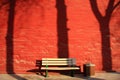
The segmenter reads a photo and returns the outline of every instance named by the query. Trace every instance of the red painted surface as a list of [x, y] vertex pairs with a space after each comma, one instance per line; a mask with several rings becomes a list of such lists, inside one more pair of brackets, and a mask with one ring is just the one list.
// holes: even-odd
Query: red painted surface
[[[116, 71], [120, 71], [120, 62], [119, 64], [120, 56], [120, 28], [119, 30], [120, 24], [120, 5], [117, 6], [113, 12], [110, 19], [109, 26], [110, 35], [105, 36], [110, 38], [110, 49], [110, 54], [106, 52], [108, 49], [105, 45], [104, 47], [106, 50], [102, 52], [102, 37], [100, 29], [100, 23], [96, 17], [93, 11], [89, 0], [58, 0], [58, 4], [55, 0], [17, 0], [15, 6], [13, 6], [10, 13], [9, 5], [9, 2], [0, 2], [0, 73], [11, 73], [9, 72], [18, 73], [25, 73], [29, 70], [36, 69], [36, 60], [41, 60], [41, 58], [50, 57], [69, 57], [76, 58], [77, 64], [77, 65], [82, 67], [84, 63], [89, 62], [93, 62], [96, 66], [96, 71], [101, 71], [106, 69], [107, 71], [112, 70]], [[104, 16], [106, 7], [109, 0], [101, 1], [102, 0], [97, 0], [97, 5], [99, 9], [101, 14]], [[13, 19], [8, 19], [10, 18], [10, 14], [14, 15]], [[107, 66], [111, 66], [112, 69], [108, 68], [109, 69], [103, 68]], [[12, 32], [7, 33], [9, 28], [10, 28]], [[115, 0], [116, 4], [119, 0]], [[14, 9], [13, 7], [15, 7], [15, 11]], [[106, 56], [106, 61], [105, 59]]]

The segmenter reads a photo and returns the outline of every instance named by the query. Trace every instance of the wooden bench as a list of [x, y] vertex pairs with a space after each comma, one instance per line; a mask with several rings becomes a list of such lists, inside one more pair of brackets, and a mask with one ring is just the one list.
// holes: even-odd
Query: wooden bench
[[42, 58], [42, 65], [41, 70], [46, 70], [46, 73], [45, 75], [47, 78], [48, 74], [48, 70], [70, 70], [71, 72], [71, 76], [74, 76], [74, 70], [79, 70], [80, 68], [76, 66], [76, 63], [74, 58]]

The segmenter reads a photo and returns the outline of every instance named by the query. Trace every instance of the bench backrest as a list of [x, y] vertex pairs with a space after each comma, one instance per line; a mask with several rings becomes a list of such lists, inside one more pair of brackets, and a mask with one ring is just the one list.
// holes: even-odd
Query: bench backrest
[[52, 66], [71, 66], [76, 65], [76, 62], [74, 58], [42, 58], [42, 65], [45, 66], [45, 65]]

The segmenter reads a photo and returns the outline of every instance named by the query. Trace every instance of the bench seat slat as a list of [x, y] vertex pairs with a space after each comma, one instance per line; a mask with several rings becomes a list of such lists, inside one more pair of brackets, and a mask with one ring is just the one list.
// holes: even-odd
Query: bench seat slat
[[[47, 64], [42, 64], [43, 66], [47, 65], [56, 66], [54, 65], [59, 66], [64, 66], [68, 65], [68, 63], [61, 63], [63, 64], [58, 63], [54, 64], [53, 63], [49, 63]], [[69, 64], [69, 65], [70, 65], [71, 64]]]
[[79, 67], [51, 67], [45, 68], [47, 67], [41, 67], [41, 70], [79, 70]]
[[75, 65], [70, 61], [42, 61], [42, 65]]
[[72, 61], [42, 61], [42, 63], [72, 63]]
[[68, 60], [72, 60], [74, 58], [42, 58], [42, 61], [47, 60], [51, 61], [50, 60], [54, 61], [58, 60], [56, 61]]

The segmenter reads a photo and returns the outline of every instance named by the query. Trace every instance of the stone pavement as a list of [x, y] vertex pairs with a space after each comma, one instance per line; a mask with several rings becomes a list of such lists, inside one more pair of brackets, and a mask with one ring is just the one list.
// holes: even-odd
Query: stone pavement
[[0, 74], [0, 80], [120, 80], [120, 73], [118, 72], [110, 72], [112, 73], [108, 72], [110, 73], [96, 73], [95, 76], [89, 77], [85, 77], [81, 74], [75, 74], [75, 76], [73, 77], [67, 76], [69, 75], [65, 75], [59, 74], [60, 75], [56, 74], [58, 75], [53, 74], [55, 75], [48, 75], [50, 76], [46, 78], [42, 76], [34, 74]]

